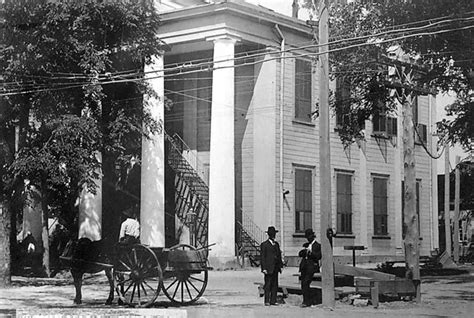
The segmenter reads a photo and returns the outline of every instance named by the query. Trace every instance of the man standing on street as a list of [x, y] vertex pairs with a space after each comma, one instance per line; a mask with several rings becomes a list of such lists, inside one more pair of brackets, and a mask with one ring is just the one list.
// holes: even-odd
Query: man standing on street
[[278, 242], [275, 241], [276, 234], [278, 231], [273, 226], [269, 226], [267, 232], [269, 239], [261, 243], [260, 249], [261, 253], [261, 269], [264, 276], [264, 300], [265, 306], [273, 305], [277, 305], [278, 277], [278, 273], [281, 273], [283, 265], [280, 248]]
[[302, 257], [299, 269], [301, 273], [301, 286], [303, 297], [303, 302], [301, 307], [309, 307], [313, 304], [313, 300], [311, 298], [311, 294], [310, 285], [312, 281], [314, 273], [320, 272], [319, 261], [321, 258], [321, 246], [316, 240], [316, 236], [312, 229], [305, 229], [305, 236], [308, 241], [303, 246], [304, 248], [299, 252], [299, 256]]

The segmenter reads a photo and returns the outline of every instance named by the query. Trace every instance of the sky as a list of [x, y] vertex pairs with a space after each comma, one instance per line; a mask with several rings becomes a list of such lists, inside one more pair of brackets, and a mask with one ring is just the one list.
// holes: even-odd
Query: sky
[[[291, 16], [292, 10], [292, 6], [293, 0], [245, 0], [246, 2], [258, 5], [260, 5], [273, 10], [279, 13]], [[301, 20], [306, 20], [308, 19], [308, 15], [306, 11], [307, 10], [300, 10], [299, 15]]]

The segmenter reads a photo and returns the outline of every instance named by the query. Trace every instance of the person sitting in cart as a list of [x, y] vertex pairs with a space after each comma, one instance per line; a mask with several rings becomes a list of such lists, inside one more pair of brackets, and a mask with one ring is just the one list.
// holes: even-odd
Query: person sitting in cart
[[139, 243], [140, 226], [137, 215], [138, 215], [138, 206], [134, 206], [129, 208], [122, 212], [126, 216], [126, 220], [122, 222], [119, 237], [119, 243], [125, 245], [134, 244]]

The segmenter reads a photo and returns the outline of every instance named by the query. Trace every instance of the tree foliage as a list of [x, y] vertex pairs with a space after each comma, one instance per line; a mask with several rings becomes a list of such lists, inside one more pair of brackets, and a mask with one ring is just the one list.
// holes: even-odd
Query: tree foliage
[[[387, 78], [387, 66], [380, 63], [382, 54], [387, 54], [387, 50], [396, 46], [420, 65], [430, 70], [417, 78], [418, 86], [435, 88], [442, 92], [455, 92], [458, 100], [447, 109], [454, 116], [454, 120], [441, 122], [438, 129], [447, 133], [447, 140], [458, 141], [467, 148], [470, 140], [474, 138], [474, 125], [470, 124], [474, 115], [474, 108], [472, 107], [474, 78], [472, 53], [474, 48], [473, 35], [473, 23], [474, 5], [471, 0], [454, 1], [450, 0], [373, 0], [371, 1], [354, 1], [344, 4], [340, 1], [330, 7], [329, 20], [332, 78], [342, 80], [350, 89], [350, 93], [342, 98], [336, 94], [332, 106], [348, 114], [348, 125], [341, 126], [340, 135], [342, 140], [347, 143], [352, 142], [358, 135], [363, 127], [362, 122], [370, 116], [381, 111], [394, 111], [394, 97], [383, 83]], [[322, 1], [306, 0], [306, 7], [313, 11], [313, 16], [317, 15], [317, 7]]]
[[160, 54], [161, 44], [156, 35], [159, 24], [159, 17], [152, 0], [134, 1], [86, 1], [8, 0], [4, 2], [3, 15], [4, 46], [0, 53], [0, 64], [4, 87], [0, 123], [0, 128], [7, 134], [10, 150], [14, 145], [14, 126], [20, 125], [20, 149], [12, 163], [7, 165], [10, 178], [4, 182], [3, 193], [14, 193], [14, 180], [28, 179], [32, 184], [46, 184], [47, 192], [43, 194], [50, 209], [60, 211], [71, 206], [85, 185], [93, 192], [102, 166], [96, 155], [98, 151], [117, 164], [117, 171], [132, 157], [139, 157], [142, 134], [156, 130], [160, 127], [143, 108], [143, 94], [153, 94], [152, 90], [143, 79], [143, 65], [151, 63], [152, 56]]

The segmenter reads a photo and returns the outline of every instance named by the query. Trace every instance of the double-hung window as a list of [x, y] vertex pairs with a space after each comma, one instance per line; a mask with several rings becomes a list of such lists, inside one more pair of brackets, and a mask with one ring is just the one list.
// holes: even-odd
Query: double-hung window
[[379, 235], [384, 236], [388, 234], [388, 194], [387, 189], [388, 181], [388, 177], [380, 176], [373, 176], [373, 203], [374, 231], [374, 235]]
[[388, 116], [384, 113], [377, 113], [373, 115], [373, 133], [378, 136], [382, 136], [386, 137], [397, 136], [397, 118], [389, 116]]
[[311, 122], [312, 107], [311, 107], [312, 73], [312, 67], [311, 62], [306, 60], [296, 59], [295, 62], [295, 119], [306, 122]]
[[339, 171], [336, 174], [337, 200], [337, 233], [346, 234], [352, 234], [352, 173]]
[[312, 169], [295, 168], [295, 232], [304, 232], [308, 228], [312, 228], [312, 209], [313, 205], [312, 194]]
[[345, 77], [338, 77], [336, 80], [336, 90], [335, 94], [336, 100], [336, 127], [341, 127], [350, 124], [349, 115], [350, 117], [350, 100], [351, 96], [350, 91], [350, 81]]
[[418, 101], [418, 97], [414, 97], [412, 106], [413, 114], [413, 122], [415, 126], [414, 128], [415, 130], [415, 143], [418, 144], [426, 144], [428, 139], [427, 130], [427, 125], [419, 122], [419, 117], [420, 117], [419, 113], [420, 109]]

